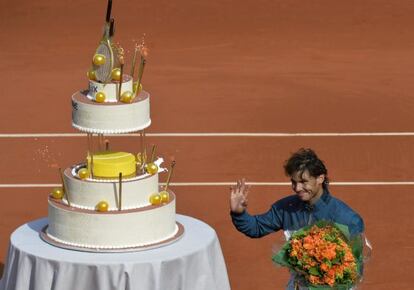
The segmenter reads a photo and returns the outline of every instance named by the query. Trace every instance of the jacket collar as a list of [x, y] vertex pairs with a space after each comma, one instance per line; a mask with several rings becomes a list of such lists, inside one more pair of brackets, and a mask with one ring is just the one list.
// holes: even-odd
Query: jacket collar
[[331, 198], [331, 195], [328, 189], [326, 187], [323, 191], [323, 193], [319, 199], [313, 204], [312, 205], [306, 202], [302, 202], [304, 209], [308, 211], [317, 211], [327, 206]]

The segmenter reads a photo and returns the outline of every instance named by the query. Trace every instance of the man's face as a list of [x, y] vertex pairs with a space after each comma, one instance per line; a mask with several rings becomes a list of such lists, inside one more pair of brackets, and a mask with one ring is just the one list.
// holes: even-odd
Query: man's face
[[291, 178], [292, 188], [293, 190], [298, 196], [302, 201], [309, 202], [313, 201], [321, 196], [323, 192], [323, 183], [325, 178], [324, 174], [317, 177], [310, 176], [309, 172], [307, 170], [303, 172], [298, 172], [294, 174]]

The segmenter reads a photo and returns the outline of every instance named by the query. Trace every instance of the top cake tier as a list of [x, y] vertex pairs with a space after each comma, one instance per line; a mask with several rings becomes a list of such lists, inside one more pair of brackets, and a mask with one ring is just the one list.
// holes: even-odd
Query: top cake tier
[[116, 102], [108, 102], [98, 103], [91, 98], [87, 91], [76, 92], [72, 97], [72, 126], [83, 132], [101, 134], [115, 134], [135, 132], [149, 127], [151, 123], [150, 114], [150, 96], [148, 92], [142, 90], [130, 103]]

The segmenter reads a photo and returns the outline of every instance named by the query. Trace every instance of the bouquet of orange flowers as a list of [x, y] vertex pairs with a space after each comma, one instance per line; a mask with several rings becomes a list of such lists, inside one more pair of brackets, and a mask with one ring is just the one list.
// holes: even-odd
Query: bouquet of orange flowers
[[305, 227], [294, 233], [291, 237], [277, 254], [273, 256], [273, 261], [277, 264], [288, 267], [295, 272], [303, 277], [306, 285], [310, 289], [331, 289], [346, 290], [352, 288], [359, 280], [362, 270], [362, 264], [363, 258], [362, 254], [363, 246], [361, 237], [351, 238], [347, 227], [339, 224], [321, 221], [313, 225]]

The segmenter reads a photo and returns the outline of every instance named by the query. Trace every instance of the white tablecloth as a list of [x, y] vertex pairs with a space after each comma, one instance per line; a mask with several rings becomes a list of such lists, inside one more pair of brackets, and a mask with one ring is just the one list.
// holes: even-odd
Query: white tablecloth
[[177, 220], [184, 225], [185, 231], [184, 236], [179, 240], [169, 245], [145, 251], [125, 253], [92, 253], [67, 250], [52, 246], [42, 240], [39, 236], [39, 231], [48, 223], [46, 218], [33, 221], [21, 226], [11, 235], [8, 256], [0, 285], [0, 289], [7, 290], [47, 290], [51, 289], [66, 290], [117, 290], [121, 289], [130, 290], [150, 289], [159, 290], [196, 290], [201, 289], [216, 290], [223, 290], [230, 289], [226, 268], [219, 242], [215, 231], [208, 225], [196, 219], [187, 216], [177, 215]]

